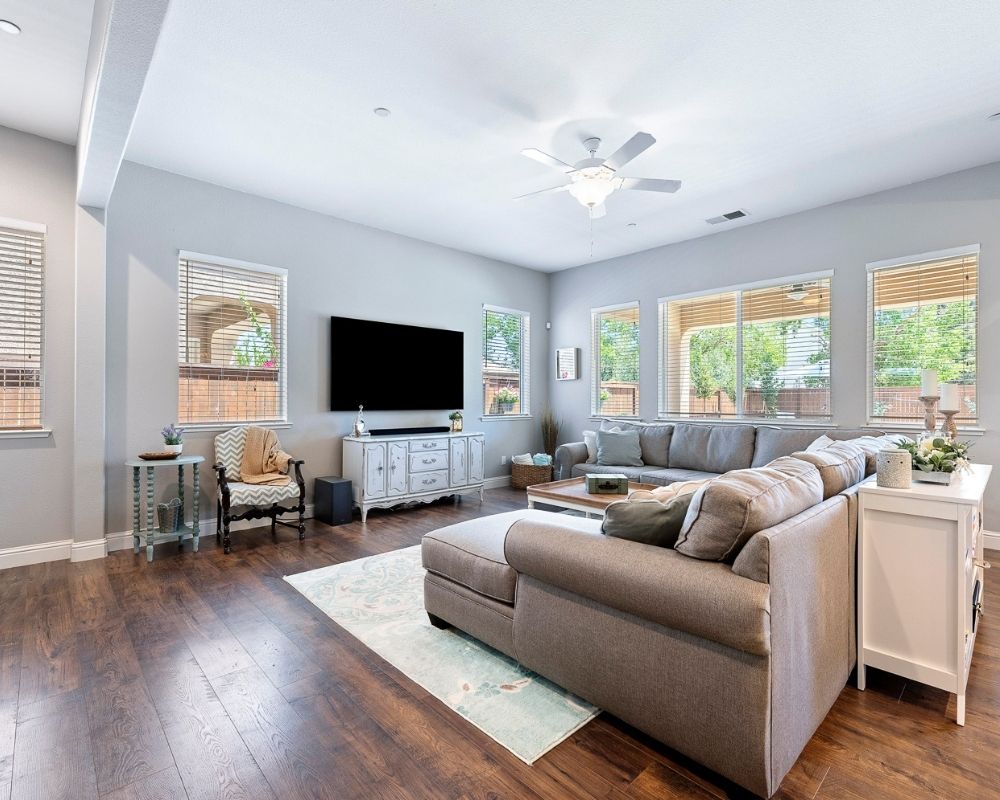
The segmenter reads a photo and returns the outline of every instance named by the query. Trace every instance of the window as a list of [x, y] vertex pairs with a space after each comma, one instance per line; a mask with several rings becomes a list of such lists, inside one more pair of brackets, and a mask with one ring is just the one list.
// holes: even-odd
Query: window
[[193, 254], [181, 253], [179, 264], [179, 422], [186, 424], [223, 425], [254, 422], [283, 422], [286, 418], [286, 307], [286, 271]]
[[921, 368], [937, 369], [939, 381], [957, 384], [960, 409], [955, 418], [958, 423], [975, 424], [978, 418], [976, 387], [977, 371], [978, 245], [868, 265], [868, 343], [869, 417], [873, 424], [923, 422], [923, 404], [919, 401]]
[[592, 309], [592, 413], [596, 415], [622, 417], [639, 417], [639, 306], [638, 301], [617, 306]]
[[827, 420], [831, 418], [830, 347], [830, 274], [824, 273], [783, 279], [780, 283], [757, 284], [700, 295], [662, 299], [660, 305], [661, 388], [659, 408], [660, 416], [727, 419]]
[[483, 331], [482, 340], [483, 414], [487, 416], [530, 415], [529, 369], [530, 361], [530, 344], [529, 340], [530, 322], [529, 313], [483, 305]]
[[44, 267], [44, 227], [11, 222], [10, 228], [0, 221], [0, 431], [17, 431], [40, 430], [42, 426], [43, 289]]

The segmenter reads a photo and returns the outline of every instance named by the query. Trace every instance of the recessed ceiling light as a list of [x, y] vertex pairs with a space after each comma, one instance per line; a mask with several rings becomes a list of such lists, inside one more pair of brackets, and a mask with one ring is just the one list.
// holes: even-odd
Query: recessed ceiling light
[[0, 19], [0, 30], [8, 34], [17, 36], [21, 32], [21, 28], [16, 24], [8, 20]]
[[991, 121], [1000, 121], [1000, 112], [996, 112], [988, 116], [987, 119]]
[[378, 107], [374, 109], [374, 114], [380, 117], [386, 117], [390, 116], [391, 112], [388, 108], [382, 107]]
[[637, 227], [637, 223], [633, 222], [629, 222], [631, 223], [627, 223], [626, 227], [630, 229], [634, 229]]

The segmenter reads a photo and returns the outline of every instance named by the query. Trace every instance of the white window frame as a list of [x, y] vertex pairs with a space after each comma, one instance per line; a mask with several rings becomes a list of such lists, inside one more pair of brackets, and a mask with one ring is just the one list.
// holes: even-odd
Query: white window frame
[[957, 425], [960, 430], [973, 433], [981, 433], [985, 430], [980, 426], [983, 415], [979, 407], [981, 323], [982, 308], [980, 303], [981, 245], [977, 243], [968, 245], [866, 263], [867, 298], [866, 309], [866, 426], [891, 431], [923, 431], [924, 425], [920, 422], [887, 422], [872, 415], [874, 396], [874, 274], [880, 271], [907, 266], [916, 266], [925, 262], [970, 256], [975, 256], [977, 261], [976, 324], [976, 362], [975, 366], [976, 384], [977, 421], [975, 425]]
[[[658, 397], [657, 420], [672, 421], [697, 421], [703, 418], [667, 412], [668, 377], [665, 360], [669, 354], [668, 330], [669, 320], [669, 302], [694, 299], [715, 295], [731, 293], [736, 295], [735, 307], [736, 347], [736, 398], [737, 416], [726, 419], [711, 419], [712, 424], [736, 424], [759, 423], [777, 427], [835, 427], [833, 378], [834, 350], [833, 327], [833, 286], [834, 270], [818, 271], [668, 296], [658, 298]], [[824, 279], [830, 280], [830, 318], [831, 322], [830, 361], [830, 418], [790, 419], [749, 416], [743, 416], [744, 392], [743, 363], [743, 292]]]
[[[531, 418], [530, 365], [530, 313], [526, 311], [483, 303], [482, 308], [482, 315], [480, 319], [480, 329], [482, 333], [485, 316], [487, 312], [497, 313], [518, 316], [521, 320], [521, 351], [519, 385], [520, 413], [516, 414], [491, 414], [486, 412], [485, 399], [485, 383], [480, 400], [481, 420], [515, 420]], [[481, 382], [482, 382], [485, 341], [481, 341], [480, 354], [479, 353]]]
[[600, 334], [598, 322], [600, 314], [624, 310], [635, 309], [639, 312], [640, 342], [638, 370], [640, 377], [639, 383], [640, 413], [633, 415], [614, 415], [614, 419], [640, 419], [642, 391], [641, 380], [641, 359], [642, 355], [641, 338], [641, 312], [639, 300], [593, 308], [591, 310], [591, 418], [602, 418], [606, 416], [601, 411], [599, 398], [600, 388]]
[[52, 429], [45, 425], [47, 400], [46, 384], [47, 322], [46, 307], [48, 260], [47, 255], [47, 225], [8, 217], [0, 217], [0, 227], [42, 235], [43, 241], [43, 249], [41, 295], [41, 329], [39, 359], [39, 379], [41, 404], [39, 418], [40, 427], [26, 428], [16, 428], [0, 430], [0, 440], [38, 438], [46, 438], [52, 435]]
[[[276, 275], [281, 279], [280, 317], [281, 325], [279, 367], [279, 393], [280, 413], [275, 420], [226, 420], [198, 423], [178, 422], [187, 431], [220, 431], [243, 425], [252, 425], [268, 428], [290, 428], [292, 424], [288, 421], [287, 377], [288, 329], [287, 300], [288, 288], [288, 269], [237, 259], [185, 250], [178, 250], [177, 255], [178, 272], [181, 260], [186, 259], [224, 268], [230, 267]], [[180, 332], [179, 327], [175, 333], [175, 341], [179, 344]], [[180, 397], [178, 396], [177, 406], [179, 418]], [[181, 300], [178, 292], [178, 307]]]

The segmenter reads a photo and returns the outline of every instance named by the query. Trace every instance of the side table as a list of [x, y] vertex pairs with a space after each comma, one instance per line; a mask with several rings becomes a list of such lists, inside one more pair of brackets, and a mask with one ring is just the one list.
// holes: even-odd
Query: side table
[[[184, 539], [190, 536], [193, 542], [193, 549], [196, 553], [199, 548], [199, 534], [200, 483], [199, 466], [204, 460], [204, 456], [181, 456], [175, 459], [147, 461], [139, 459], [127, 460], [124, 465], [132, 468], [133, 482], [133, 553], [139, 554], [141, 537], [145, 539], [147, 561], [152, 562], [154, 545], [159, 542], [176, 540], [181, 547]], [[173, 466], [177, 471], [178, 493], [181, 504], [181, 528], [176, 532], [160, 532], [155, 526], [155, 470]], [[186, 465], [192, 465], [193, 481], [193, 508], [191, 525], [184, 524], [186, 507], [184, 469]], [[145, 468], [145, 528], [141, 523], [142, 501], [140, 488], [142, 468]]]

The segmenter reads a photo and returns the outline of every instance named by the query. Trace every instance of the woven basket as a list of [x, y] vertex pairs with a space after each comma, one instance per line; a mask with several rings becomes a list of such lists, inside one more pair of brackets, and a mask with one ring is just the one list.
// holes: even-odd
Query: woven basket
[[512, 464], [511, 477], [511, 484], [512, 488], [523, 489], [530, 485], [551, 482], [553, 474], [553, 467], [550, 465], [543, 466], [515, 464]]

